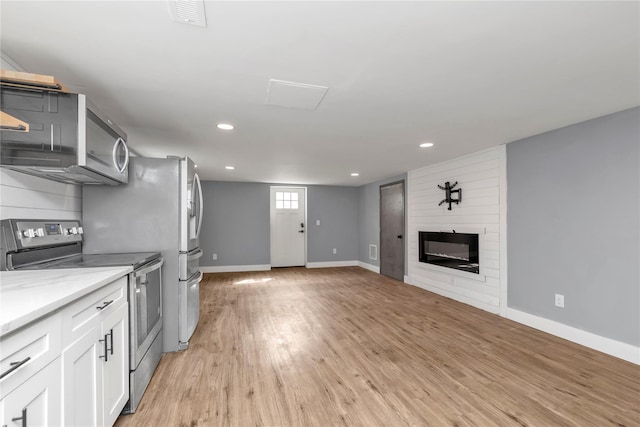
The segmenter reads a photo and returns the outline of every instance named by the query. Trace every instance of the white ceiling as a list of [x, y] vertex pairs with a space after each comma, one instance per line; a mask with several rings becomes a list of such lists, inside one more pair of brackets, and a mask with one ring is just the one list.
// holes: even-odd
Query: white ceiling
[[[1, 1], [1, 50], [27, 71], [54, 75], [74, 90], [86, 93], [127, 131], [131, 147], [147, 156], [188, 155], [196, 159], [202, 179], [340, 185], [359, 185], [578, 122], [640, 105], [640, 2], [269, 2], [206, 2], [207, 29], [171, 22], [166, 1], [46, 2]], [[264, 104], [270, 78], [329, 87], [317, 110], [293, 109]], [[215, 129], [218, 122], [232, 122], [237, 128], [230, 132]], [[432, 149], [419, 149], [417, 145], [427, 139], [436, 143]], [[224, 170], [226, 165], [236, 166], [235, 171]]]

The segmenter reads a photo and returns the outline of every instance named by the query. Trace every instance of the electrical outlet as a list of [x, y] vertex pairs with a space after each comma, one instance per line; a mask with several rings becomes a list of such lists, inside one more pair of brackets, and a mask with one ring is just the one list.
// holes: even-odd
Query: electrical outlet
[[333, 254], [337, 254], [337, 248], [333, 248]]
[[316, 226], [320, 226], [320, 220], [316, 220]]
[[564, 308], [564, 295], [559, 294], [555, 294], [555, 306], [557, 307]]
[[212, 258], [214, 261], [217, 260], [218, 257], [216, 253], [215, 252], [212, 256]]

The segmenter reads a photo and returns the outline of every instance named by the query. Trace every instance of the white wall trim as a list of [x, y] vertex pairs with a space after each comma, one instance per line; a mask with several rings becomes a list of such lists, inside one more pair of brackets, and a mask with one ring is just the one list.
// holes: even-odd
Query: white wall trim
[[507, 215], [508, 211], [507, 200], [507, 167], [506, 144], [500, 147], [500, 182], [499, 186], [500, 208], [499, 220], [500, 236], [499, 246], [500, 296], [500, 315], [506, 318], [506, 312], [508, 308], [508, 255], [507, 240], [508, 236], [507, 223]]
[[425, 290], [448, 298], [489, 312], [497, 315], [499, 311], [499, 307], [483, 301], [460, 294], [448, 291], [444, 289], [426, 284], [413, 279], [409, 276], [405, 276], [404, 282], [410, 285], [418, 287]]
[[380, 274], [380, 267], [367, 263], [360, 261], [358, 261], [356, 265], [360, 267], [366, 269], [375, 273]]
[[309, 268], [324, 268], [339, 267], [358, 266], [358, 261], [352, 260], [354, 261], [342, 261], [320, 262], [307, 262], [306, 267]]
[[241, 265], [219, 266], [201, 266], [199, 270], [203, 273], [233, 272], [238, 272], [261, 271], [267, 271], [271, 270], [271, 264], [265, 264], [263, 265]]
[[511, 308], [507, 308], [505, 317], [516, 322], [520, 323], [573, 342], [621, 359], [640, 365], [640, 347], [636, 347], [632, 345], [601, 336], [548, 319], [531, 314]]

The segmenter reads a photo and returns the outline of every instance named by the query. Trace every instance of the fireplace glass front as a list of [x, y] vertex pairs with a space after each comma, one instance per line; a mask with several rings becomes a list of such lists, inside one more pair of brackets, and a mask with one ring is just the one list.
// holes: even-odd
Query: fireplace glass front
[[451, 268], [472, 273], [479, 274], [479, 267], [478, 234], [447, 232], [421, 232], [419, 234], [419, 261], [425, 263], [438, 265], [444, 267]]

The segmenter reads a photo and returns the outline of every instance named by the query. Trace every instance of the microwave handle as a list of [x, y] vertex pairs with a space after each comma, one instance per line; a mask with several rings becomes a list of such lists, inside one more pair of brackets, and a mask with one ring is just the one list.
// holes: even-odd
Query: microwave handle
[[[128, 166], [129, 160], [129, 150], [127, 145], [125, 141], [120, 137], [115, 141], [113, 148], [112, 155], [114, 164], [117, 169], [119, 173], [124, 173]], [[121, 167], [118, 165], [117, 156], [118, 147], [121, 143], [125, 150], [125, 159], [124, 163]]]

